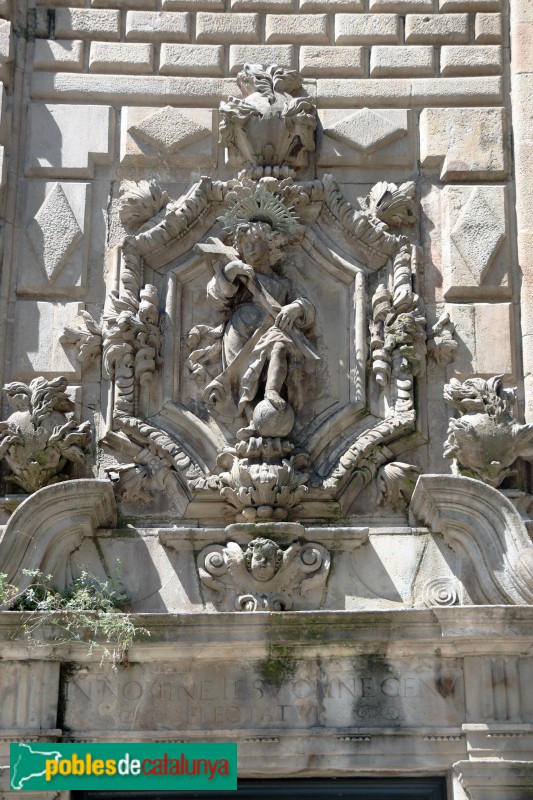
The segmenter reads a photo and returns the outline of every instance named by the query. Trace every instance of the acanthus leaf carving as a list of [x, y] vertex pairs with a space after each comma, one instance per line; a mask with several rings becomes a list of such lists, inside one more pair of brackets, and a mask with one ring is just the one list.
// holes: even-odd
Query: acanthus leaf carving
[[400, 185], [399, 187], [394, 184], [381, 181], [374, 186], [365, 198], [360, 198], [359, 201], [364, 211], [369, 217], [377, 219], [386, 230], [390, 227], [401, 227], [416, 224], [417, 220], [415, 196], [416, 188], [414, 182], [410, 181]]
[[256, 64], [246, 64], [236, 78], [244, 99], [231, 97], [220, 105], [220, 143], [227, 147], [232, 157], [246, 167], [267, 166], [286, 166], [294, 168], [306, 166], [309, 153], [315, 150], [316, 107], [308, 97], [293, 95], [302, 89], [302, 80], [296, 72], [275, 65], [266, 67]]
[[0, 423], [0, 459], [4, 459], [11, 471], [7, 479], [21, 487], [25, 492], [32, 493], [45, 486], [69, 479], [64, 470], [68, 463], [83, 463], [92, 438], [88, 421], [79, 425], [72, 417], [75, 406], [66, 393], [67, 381], [63, 376], [50, 381], [40, 377], [31, 381], [29, 385], [19, 382], [13, 382], [3, 386], [10, 402], [16, 410], [4, 421]]
[[101, 358], [102, 350], [102, 328], [94, 319], [88, 311], [82, 309], [78, 312], [81, 318], [80, 327], [65, 328], [63, 334], [60, 339], [60, 343], [71, 344], [76, 346], [78, 361], [84, 365]]
[[444, 400], [461, 414], [459, 419], [451, 418], [448, 427], [448, 437], [444, 444], [444, 457], [453, 459], [453, 473], [481, 480], [496, 488], [512, 472], [511, 467], [518, 457], [533, 461], [533, 423], [522, 425], [515, 420], [512, 410], [515, 400], [515, 390], [504, 388], [502, 374], [486, 380], [479, 378], [469, 378], [462, 383], [454, 377], [444, 388]]
[[415, 487], [417, 479], [421, 472], [419, 467], [401, 462], [391, 462], [379, 468], [377, 475], [378, 499], [378, 505], [388, 504], [394, 508], [405, 508], [409, 503]]
[[257, 611], [270, 610], [277, 611], [315, 607], [320, 600], [330, 568], [330, 555], [324, 546], [314, 543], [299, 544], [295, 543], [284, 549], [271, 539], [260, 537], [251, 541], [244, 550], [237, 542], [230, 541], [225, 545], [209, 545], [198, 555], [198, 568], [201, 582], [208, 590], [218, 611]]
[[119, 204], [119, 217], [126, 230], [132, 231], [141, 229], [148, 221], [152, 220], [165, 208], [169, 201], [168, 193], [162, 189], [154, 179], [149, 180], [142, 180], [138, 182], [125, 180], [121, 185]]

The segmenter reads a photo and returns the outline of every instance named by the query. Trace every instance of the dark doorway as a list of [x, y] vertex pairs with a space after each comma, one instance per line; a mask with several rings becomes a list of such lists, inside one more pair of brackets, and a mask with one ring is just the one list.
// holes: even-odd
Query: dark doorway
[[74, 792], [72, 796], [73, 800], [193, 800], [193, 798], [210, 798], [216, 800], [333, 800], [340, 797], [346, 800], [446, 800], [446, 782], [444, 778], [421, 778], [407, 779], [403, 778], [369, 779], [273, 780], [263, 781], [245, 780], [239, 781], [237, 792], [214, 791], [202, 792]]

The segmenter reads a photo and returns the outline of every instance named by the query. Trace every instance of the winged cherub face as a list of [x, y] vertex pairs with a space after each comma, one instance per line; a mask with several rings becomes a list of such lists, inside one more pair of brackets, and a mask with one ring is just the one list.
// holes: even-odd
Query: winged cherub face
[[249, 571], [256, 580], [261, 581], [267, 581], [274, 577], [280, 565], [281, 551], [273, 541], [265, 539], [256, 539], [249, 544], [245, 557], [247, 566]]

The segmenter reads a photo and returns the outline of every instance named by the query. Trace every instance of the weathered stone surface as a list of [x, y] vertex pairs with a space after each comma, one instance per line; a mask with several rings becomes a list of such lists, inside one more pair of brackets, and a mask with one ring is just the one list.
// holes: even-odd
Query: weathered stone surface
[[[512, 306], [508, 303], [475, 303], [463, 304], [457, 303], [445, 306], [456, 328], [456, 338], [458, 346], [453, 364], [454, 373], [461, 379], [475, 375], [490, 376], [496, 374], [513, 375], [513, 346], [514, 340]], [[483, 344], [488, 341], [490, 345]]]
[[288, 43], [317, 44], [328, 44], [329, 40], [328, 33], [328, 23], [327, 16], [323, 14], [277, 15], [269, 14], [266, 18], [265, 38], [268, 43]]
[[340, 76], [350, 78], [364, 75], [363, 47], [333, 47], [301, 46], [300, 51], [300, 74], [311, 77], [316, 76], [331, 77]]
[[50, 377], [64, 375], [75, 377], [79, 375], [79, 368], [74, 354], [66, 351], [59, 341], [51, 342], [47, 351], [43, 352], [39, 344], [50, 329], [59, 329], [73, 325], [78, 316], [79, 304], [74, 302], [50, 302], [27, 300], [18, 300], [14, 324], [15, 336], [14, 356], [17, 365], [13, 376], [21, 380], [28, 380], [44, 373]]
[[176, 75], [198, 75], [215, 76], [223, 74], [223, 48], [219, 46], [204, 46], [176, 44], [161, 44], [160, 65], [159, 70], [161, 74]]
[[119, 40], [120, 36], [119, 26], [120, 22], [120, 13], [116, 10], [95, 10], [71, 8], [58, 8], [55, 14], [55, 34], [58, 38], [73, 39], [88, 39]]
[[443, 287], [446, 297], [460, 296], [495, 297], [510, 294], [508, 266], [510, 255], [507, 238], [507, 211], [505, 189], [500, 186], [480, 186], [472, 188], [449, 186], [442, 193], [443, 210], [442, 243]]
[[39, 104], [35, 103], [30, 106], [29, 119], [29, 138], [26, 165], [26, 174], [32, 176], [93, 177], [95, 163], [108, 163], [112, 156], [114, 117], [114, 110], [105, 106], [89, 106], [78, 107], [67, 105]]
[[403, 137], [406, 132], [407, 114], [386, 114], [367, 109], [363, 109], [330, 125], [324, 129], [325, 134], [329, 137], [344, 143], [353, 148], [368, 153], [380, 149], [394, 141]]
[[153, 69], [153, 45], [147, 44], [95, 42], [91, 44], [89, 66], [91, 72], [113, 72], [150, 73]]
[[246, 63], [272, 64], [276, 64], [282, 67], [292, 68], [294, 60], [294, 47], [291, 45], [231, 45], [229, 58], [230, 72], [233, 76], [241, 71]]
[[323, 111], [318, 114], [322, 123], [318, 143], [318, 158], [321, 165], [347, 164], [367, 169], [388, 165], [410, 165], [413, 161], [413, 137], [409, 112], [387, 109], [361, 109], [351, 113], [340, 111]]
[[202, 43], [219, 43], [224, 44], [245, 43], [256, 43], [260, 42], [259, 25], [259, 18], [257, 14], [213, 14], [205, 12], [199, 12], [196, 19], [197, 31], [197, 42]]
[[349, 14], [338, 14], [335, 18], [335, 42], [342, 45], [357, 44], [369, 44], [388, 43], [399, 44], [399, 17], [395, 14], [372, 15], [368, 14], [355, 15]]
[[477, 180], [481, 178], [502, 179], [506, 177], [507, 173], [504, 143], [504, 111], [499, 109], [426, 109], [422, 113], [420, 119], [421, 144], [420, 151], [421, 164], [427, 168], [436, 168], [440, 166], [440, 177], [444, 180], [464, 179]]
[[187, 42], [189, 37], [189, 14], [183, 13], [147, 12], [141, 11], [128, 11], [126, 21], [126, 39], [133, 41], [148, 41]]
[[50, 282], [54, 281], [71, 252], [77, 246], [83, 235], [73, 210], [70, 205], [60, 183], [54, 185], [38, 212], [27, 228], [27, 236], [32, 246], [37, 262], [44, 270]]
[[503, 51], [499, 46], [442, 46], [440, 65], [442, 75], [462, 75], [501, 74], [503, 67]]
[[379, 46], [371, 48], [370, 71], [371, 77], [393, 77], [416, 76], [433, 76], [435, 71], [433, 46], [413, 46], [405, 47]]
[[27, 209], [24, 227], [24, 234], [21, 238], [21, 254], [24, 260], [18, 279], [18, 293], [69, 294], [81, 295], [85, 288], [88, 241], [83, 237], [90, 220], [90, 196], [87, 183], [66, 183], [40, 184], [34, 193], [32, 204]]
[[408, 14], [405, 20], [405, 39], [407, 44], [467, 44], [469, 40], [469, 20], [467, 14], [448, 14], [440, 16], [426, 14], [422, 15]]
[[161, 159], [173, 159], [186, 157], [189, 163], [209, 165], [216, 156], [214, 151], [212, 138], [213, 124], [213, 114], [210, 110], [188, 109], [179, 109], [167, 106], [161, 109], [153, 108], [126, 108], [123, 113], [121, 137], [121, 160], [122, 164], [135, 163], [157, 164]]
[[497, 44], [501, 43], [503, 36], [503, 22], [501, 14], [489, 13], [478, 13], [475, 18], [475, 39], [478, 44]]
[[34, 63], [33, 63], [34, 69], [57, 71], [55, 70], [76, 71], [81, 71], [83, 68], [83, 52], [84, 42], [77, 40], [41, 40], [39, 39], [35, 41]]

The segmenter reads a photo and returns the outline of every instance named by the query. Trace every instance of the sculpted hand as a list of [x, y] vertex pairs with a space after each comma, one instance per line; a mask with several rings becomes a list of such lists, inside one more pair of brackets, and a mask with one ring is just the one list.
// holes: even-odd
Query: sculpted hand
[[240, 260], [235, 260], [228, 263], [224, 268], [224, 274], [228, 281], [232, 282], [237, 278], [253, 279], [255, 275], [254, 268]]
[[275, 325], [282, 330], [291, 330], [295, 322], [301, 314], [302, 308], [296, 303], [292, 303], [283, 307], [277, 316], [275, 321]]

